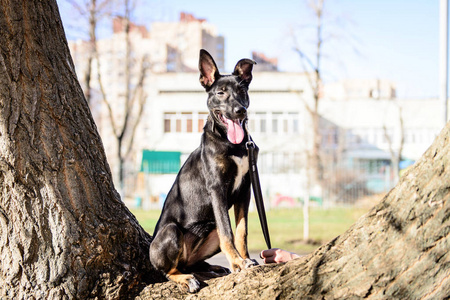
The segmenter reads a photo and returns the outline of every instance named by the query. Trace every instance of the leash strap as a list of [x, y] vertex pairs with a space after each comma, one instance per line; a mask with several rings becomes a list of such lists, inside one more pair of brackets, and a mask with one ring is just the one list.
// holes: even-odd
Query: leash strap
[[271, 245], [269, 233], [265, 211], [263, 198], [262, 195], [256, 160], [254, 152], [255, 148], [255, 145], [248, 133], [249, 140], [246, 144], [246, 148], [248, 152], [249, 161], [250, 177], [256, 204], [261, 226], [267, 247], [270, 249], [272, 248]]

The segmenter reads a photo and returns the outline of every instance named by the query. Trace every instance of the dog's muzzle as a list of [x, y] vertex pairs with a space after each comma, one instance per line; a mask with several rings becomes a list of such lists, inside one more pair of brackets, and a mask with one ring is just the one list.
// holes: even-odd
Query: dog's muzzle
[[[230, 142], [234, 144], [239, 144], [243, 141], [244, 137], [244, 129], [243, 125], [245, 118], [228, 119], [228, 118], [223, 115], [224, 114], [218, 113], [220, 114], [217, 114], [219, 120], [222, 122], [226, 129], [227, 137]], [[245, 117], [246, 113], [245, 107], [244, 110], [243, 114]]]

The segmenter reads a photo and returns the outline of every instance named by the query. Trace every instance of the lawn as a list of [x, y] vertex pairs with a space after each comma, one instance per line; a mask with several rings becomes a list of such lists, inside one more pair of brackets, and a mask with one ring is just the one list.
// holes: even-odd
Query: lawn
[[[322, 244], [345, 232], [358, 218], [368, 211], [368, 208], [330, 208], [326, 209], [314, 207], [310, 209], [310, 238], [314, 243], [303, 243], [303, 213], [301, 208], [296, 208], [272, 209], [266, 212], [271, 239], [272, 247], [283, 248], [295, 252], [305, 254], [310, 252], [317, 248]], [[249, 225], [248, 244], [250, 252], [258, 252], [266, 248], [264, 238], [261, 230], [257, 212], [256, 211], [249, 214]], [[141, 210], [131, 210], [141, 225], [148, 233], [152, 234], [160, 213], [159, 209], [147, 211]], [[233, 210], [230, 210], [231, 215]], [[233, 216], [230, 217], [234, 220]]]

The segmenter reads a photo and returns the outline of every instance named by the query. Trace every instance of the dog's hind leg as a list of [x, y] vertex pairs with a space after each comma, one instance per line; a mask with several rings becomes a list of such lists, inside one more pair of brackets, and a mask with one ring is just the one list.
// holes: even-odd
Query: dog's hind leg
[[165, 273], [167, 278], [179, 284], [182, 289], [192, 293], [197, 292], [200, 288], [200, 282], [191, 274], [184, 274], [178, 270], [178, 266], [183, 253], [184, 242], [184, 238], [183, 234], [176, 224], [171, 223], [165, 226], [156, 234], [150, 246], [150, 261], [155, 268]]

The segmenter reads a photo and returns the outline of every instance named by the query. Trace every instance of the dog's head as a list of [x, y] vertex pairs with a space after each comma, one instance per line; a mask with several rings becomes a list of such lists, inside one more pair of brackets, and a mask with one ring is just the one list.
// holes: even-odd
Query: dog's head
[[200, 74], [200, 82], [208, 94], [207, 105], [213, 120], [226, 134], [229, 141], [234, 144], [240, 144], [244, 138], [244, 122], [247, 117], [247, 109], [249, 105], [248, 88], [252, 78], [252, 69], [255, 62], [249, 59], [242, 59], [237, 63], [233, 72], [231, 75], [221, 75], [211, 55], [206, 51], [202, 49], [200, 52], [199, 66]]

